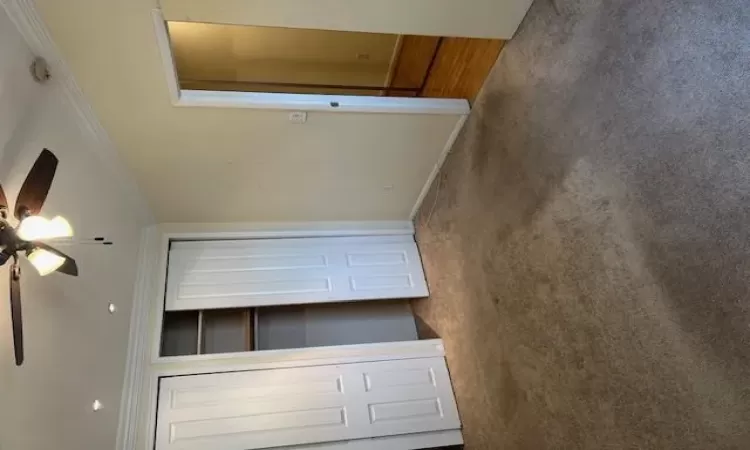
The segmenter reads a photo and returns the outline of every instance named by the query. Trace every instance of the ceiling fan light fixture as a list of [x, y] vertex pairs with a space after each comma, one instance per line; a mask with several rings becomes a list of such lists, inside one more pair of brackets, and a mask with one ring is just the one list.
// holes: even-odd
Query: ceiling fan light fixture
[[28, 259], [37, 270], [42, 277], [53, 272], [62, 266], [66, 260], [66, 258], [46, 250], [37, 248], [27, 255]]
[[60, 216], [55, 216], [49, 223], [49, 232], [55, 236], [48, 236], [51, 237], [58, 238], [65, 237], [72, 237], [74, 233], [72, 228], [70, 224], [64, 217]]
[[78, 276], [78, 268], [75, 260], [41, 241], [49, 238], [71, 236], [73, 231], [66, 219], [58, 216], [51, 220], [38, 216], [44, 204], [53, 181], [57, 166], [59, 161], [52, 152], [44, 148], [29, 171], [17, 195], [13, 214], [19, 225], [13, 229], [8, 222], [8, 202], [3, 189], [0, 185], [0, 254], [0, 266], [12, 260], [9, 272], [10, 314], [15, 362], [17, 366], [22, 365], [24, 360], [23, 331], [21, 300], [21, 285], [18, 253], [25, 253], [27, 258], [39, 273], [43, 276], [55, 271], [64, 275]]
[[61, 216], [57, 216], [50, 221], [41, 216], [30, 216], [23, 219], [18, 227], [17, 234], [19, 238], [25, 241], [31, 241], [64, 237], [69, 237], [73, 235], [73, 231], [68, 221]]
[[40, 236], [44, 235], [49, 223], [47, 219], [41, 216], [29, 216], [22, 220], [17, 230], [17, 236], [21, 239], [27, 241], [31, 241], [40, 239]]

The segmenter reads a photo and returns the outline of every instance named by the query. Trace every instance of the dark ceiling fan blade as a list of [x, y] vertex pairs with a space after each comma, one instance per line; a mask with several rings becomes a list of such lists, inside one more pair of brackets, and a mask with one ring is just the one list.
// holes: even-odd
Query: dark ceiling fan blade
[[32, 215], [36, 215], [40, 212], [48, 193], [52, 183], [58, 163], [58, 160], [52, 152], [45, 148], [39, 156], [29, 172], [19, 192], [15, 207], [15, 216], [18, 220], [22, 220], [24, 211]]
[[10, 269], [10, 299], [13, 339], [16, 366], [20, 366], [23, 362], [24, 358], [22, 320], [20, 284], [20, 272], [17, 260], [14, 257], [14, 261]]
[[65, 262], [55, 271], [68, 275], [73, 276], [78, 276], [78, 271], [77, 264], [74, 259], [60, 251], [44, 243], [40, 242], [33, 242], [33, 246], [46, 250], [50, 252], [58, 255], [65, 258]]
[[0, 186], [0, 209], [5, 208], [7, 208], [8, 205], [6, 196], [5, 195], [4, 191], [1, 185]]

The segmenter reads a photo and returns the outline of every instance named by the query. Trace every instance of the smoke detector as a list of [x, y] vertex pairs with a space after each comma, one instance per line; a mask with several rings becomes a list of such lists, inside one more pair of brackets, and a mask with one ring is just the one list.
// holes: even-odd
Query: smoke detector
[[30, 67], [31, 74], [34, 80], [39, 83], [42, 84], [49, 80], [51, 75], [50, 76], [49, 68], [48, 64], [44, 58], [40, 57], [36, 57], [33, 61]]

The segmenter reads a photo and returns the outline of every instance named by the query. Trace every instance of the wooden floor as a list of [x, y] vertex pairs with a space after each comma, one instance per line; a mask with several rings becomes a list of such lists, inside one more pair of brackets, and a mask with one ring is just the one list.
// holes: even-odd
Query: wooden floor
[[390, 86], [395, 89], [386, 91], [388, 96], [414, 96], [434, 98], [463, 98], [473, 102], [499, 55], [506, 41], [493, 39], [462, 38], [406, 35], [402, 37], [400, 53], [392, 76]]
[[406, 96], [411, 97], [419, 95], [423, 88], [434, 61], [441, 39], [440, 37], [432, 36], [404, 35], [401, 39], [401, 45], [390, 84], [390, 89], [386, 91], [386, 96]]
[[419, 96], [433, 98], [463, 98], [473, 102], [499, 55], [505, 41], [492, 39], [458, 38], [442, 38], [438, 51], [424, 86]]

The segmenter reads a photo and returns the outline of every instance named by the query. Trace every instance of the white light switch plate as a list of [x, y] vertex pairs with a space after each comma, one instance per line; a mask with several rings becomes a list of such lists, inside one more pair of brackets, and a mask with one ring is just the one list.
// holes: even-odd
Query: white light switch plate
[[305, 123], [307, 119], [307, 113], [302, 111], [297, 111], [289, 113], [289, 121], [293, 123]]

